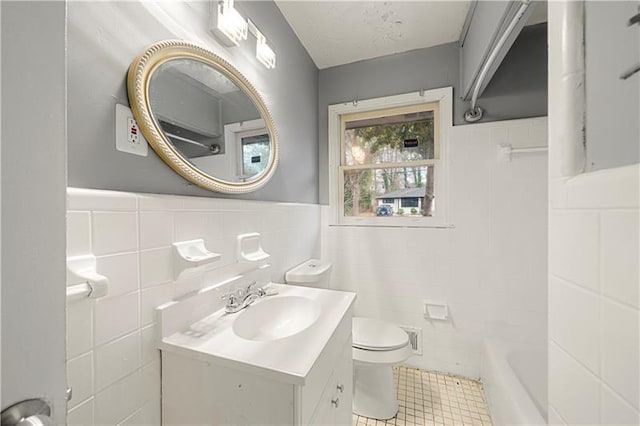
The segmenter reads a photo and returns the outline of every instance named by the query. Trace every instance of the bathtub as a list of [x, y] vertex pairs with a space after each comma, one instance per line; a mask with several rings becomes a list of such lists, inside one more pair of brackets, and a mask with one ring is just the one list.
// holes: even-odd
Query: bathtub
[[486, 340], [483, 345], [481, 378], [494, 425], [533, 425], [546, 424], [547, 398], [547, 385], [546, 350], [542, 347], [513, 347], [497, 340]]

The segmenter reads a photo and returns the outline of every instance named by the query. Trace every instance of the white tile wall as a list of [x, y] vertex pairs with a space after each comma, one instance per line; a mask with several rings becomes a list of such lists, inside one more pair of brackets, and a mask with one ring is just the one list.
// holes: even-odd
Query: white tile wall
[[[549, 374], [550, 406], [557, 417], [556, 423], [640, 424], [640, 374], [638, 361], [640, 357], [640, 325], [638, 263], [640, 209], [638, 203], [632, 208], [626, 199], [617, 207], [608, 200], [602, 208], [596, 207], [598, 201], [587, 202], [585, 194], [580, 194], [582, 202], [589, 207], [575, 208], [556, 200], [551, 200], [549, 242], [550, 263], [549, 292], [549, 345], [557, 349], [549, 351], [550, 370]], [[608, 191], [628, 193], [639, 191], [640, 167], [636, 165], [596, 173], [606, 182], [616, 182]], [[583, 192], [582, 185], [575, 182], [586, 179], [602, 188], [602, 182], [594, 181], [593, 175], [580, 175], [574, 178], [551, 181], [551, 185], [562, 186], [571, 200], [574, 187]], [[627, 181], [611, 175], [628, 176]], [[569, 388], [563, 389], [565, 383], [575, 383]], [[563, 368], [550, 368], [561, 363]], [[594, 192], [594, 198], [600, 197], [599, 192]]]
[[549, 424], [640, 424], [640, 317], [639, 302], [640, 282], [638, 273], [640, 237], [640, 165], [636, 165], [584, 174], [564, 168], [563, 164], [575, 163], [580, 159], [572, 145], [582, 147], [583, 125], [574, 126], [563, 109], [573, 110], [578, 117], [584, 108], [581, 86], [571, 86], [566, 78], [581, 74], [579, 48], [567, 47], [566, 40], [576, 40], [580, 44], [582, 28], [581, 2], [549, 2], [550, 89], [549, 98], [550, 185], [549, 276]]
[[[454, 127], [451, 133], [450, 178], [451, 229], [337, 227], [328, 225], [328, 209], [323, 209], [323, 256], [334, 262], [331, 287], [358, 292], [355, 314], [385, 319], [395, 323], [423, 328], [423, 356], [412, 356], [408, 363], [417, 367], [476, 377], [480, 377], [481, 341], [485, 336], [494, 336], [520, 343], [546, 344], [547, 294], [546, 290], [547, 264], [547, 156], [543, 153], [517, 157], [511, 162], [500, 160], [498, 146], [506, 142], [517, 148], [546, 145], [546, 117]], [[431, 322], [423, 318], [422, 300], [448, 303], [452, 318], [450, 322]]]
[[[68, 256], [94, 253], [97, 257], [97, 271], [110, 279], [109, 294], [104, 298], [71, 302], [67, 307], [67, 373], [69, 385], [73, 387], [73, 398], [69, 404], [68, 425], [160, 425], [160, 359], [155, 340], [155, 307], [193, 289], [214, 283], [236, 274], [239, 267], [235, 258], [235, 238], [238, 233], [257, 231], [264, 235], [264, 249], [272, 255], [273, 281], [282, 281], [285, 271], [307, 259], [319, 255], [320, 206], [308, 205], [113, 192], [70, 188], [68, 192], [67, 249]], [[224, 256], [204, 277], [182, 281], [174, 281], [171, 242], [203, 237], [208, 248]]]

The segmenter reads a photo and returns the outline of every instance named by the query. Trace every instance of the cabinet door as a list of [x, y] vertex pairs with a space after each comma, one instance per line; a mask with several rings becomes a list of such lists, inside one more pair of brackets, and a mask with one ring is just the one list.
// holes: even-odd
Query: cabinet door
[[323, 393], [317, 406], [315, 416], [310, 424], [318, 426], [335, 425], [335, 404], [338, 403], [335, 398], [335, 392], [331, 382], [329, 383]]
[[334, 406], [335, 415], [334, 424], [348, 426], [352, 425], [352, 411], [353, 389], [353, 368], [351, 339], [340, 358], [334, 374], [334, 384], [335, 394], [339, 401], [337, 407]]
[[352, 398], [353, 386], [352, 353], [351, 340], [350, 338], [336, 362], [335, 368], [320, 398], [313, 418], [311, 424], [319, 426], [331, 425], [332, 426], [338, 425], [349, 426], [352, 424]]

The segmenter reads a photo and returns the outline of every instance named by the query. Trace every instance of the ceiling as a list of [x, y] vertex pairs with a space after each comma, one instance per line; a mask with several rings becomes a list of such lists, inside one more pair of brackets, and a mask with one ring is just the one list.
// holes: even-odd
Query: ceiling
[[469, 1], [359, 1], [287, 0], [274, 0], [286, 19], [317, 66], [321, 69], [420, 48], [424, 48], [459, 40], [470, 3]]

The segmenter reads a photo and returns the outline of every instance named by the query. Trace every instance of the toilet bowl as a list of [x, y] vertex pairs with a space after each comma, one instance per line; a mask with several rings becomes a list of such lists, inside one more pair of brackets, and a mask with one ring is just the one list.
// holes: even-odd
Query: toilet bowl
[[393, 379], [392, 365], [403, 362], [411, 356], [412, 351], [407, 334], [400, 328], [386, 322], [370, 318], [353, 317], [353, 348], [354, 382], [353, 412], [358, 415], [382, 420], [394, 417], [399, 409]]
[[[370, 318], [354, 317], [352, 322], [354, 379], [353, 412], [359, 415], [380, 420], [394, 417], [398, 410], [398, 406], [393, 378], [392, 365], [403, 362], [411, 356], [412, 352], [408, 336], [402, 329], [390, 323]], [[288, 271], [285, 275], [286, 282], [294, 285], [311, 286], [319, 288], [328, 288], [331, 263], [311, 259]]]

